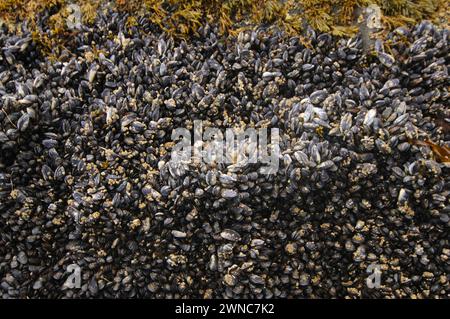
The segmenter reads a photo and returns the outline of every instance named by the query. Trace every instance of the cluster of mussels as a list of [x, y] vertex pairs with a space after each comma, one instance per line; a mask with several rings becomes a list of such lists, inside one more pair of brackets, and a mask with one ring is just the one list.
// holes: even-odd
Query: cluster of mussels
[[[308, 29], [305, 41], [268, 28], [244, 31], [235, 39], [219, 37], [216, 28], [206, 25], [189, 41], [169, 39], [142, 19], [137, 27], [126, 27], [127, 15], [111, 13], [99, 13], [94, 30], [82, 25], [67, 42], [67, 48], [56, 61], [41, 55], [26, 28], [19, 35], [0, 30], [0, 283], [0, 295], [4, 298], [42, 297], [57, 298], [93, 297], [212, 298], [361, 298], [446, 298], [450, 294], [449, 269], [450, 181], [448, 159], [437, 156], [435, 148], [449, 145], [449, 31], [424, 22], [411, 29], [399, 28], [374, 45], [374, 53], [365, 53], [360, 38], [340, 39]], [[191, 129], [195, 120], [202, 120], [204, 125], [222, 129], [236, 127], [279, 128], [279, 170], [270, 174], [261, 174], [261, 163], [186, 163], [175, 165], [170, 160], [173, 147], [172, 130], [180, 127]], [[374, 266], [379, 284], [367, 285]], [[80, 275], [79, 285], [66, 284], [72, 275]], [[73, 265], [80, 269], [72, 274]]]

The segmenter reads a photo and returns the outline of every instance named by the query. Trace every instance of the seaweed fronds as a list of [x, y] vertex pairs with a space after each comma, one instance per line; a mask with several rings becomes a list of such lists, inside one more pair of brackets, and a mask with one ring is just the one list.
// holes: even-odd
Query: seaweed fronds
[[300, 33], [303, 28], [303, 22], [300, 13], [292, 13], [287, 12], [285, 16], [282, 20], [280, 24], [283, 29], [289, 34], [292, 35], [296, 35], [300, 34]]
[[257, 24], [273, 22], [283, 16], [284, 6], [281, 1], [275, 0], [259, 0], [253, 2], [252, 9], [252, 21]]
[[165, 30], [164, 23], [164, 21], [168, 14], [166, 10], [163, 7], [163, 2], [159, 0], [144, 0], [143, 3], [144, 8], [144, 12], [150, 16], [151, 21], [157, 25], [163, 30]]
[[413, 18], [409, 18], [405, 16], [401, 15], [393, 16], [387, 16], [385, 15], [381, 17], [383, 24], [387, 26], [389, 30], [392, 29], [396, 28], [401, 26], [414, 24], [415, 20]]
[[356, 26], [332, 26], [331, 29], [330, 33], [335, 36], [343, 37], [344, 36], [352, 36], [357, 34], [358, 32], [358, 27]]
[[[320, 32], [329, 32], [336, 36], [354, 36], [357, 31], [358, 16], [363, 8], [375, 4], [380, 7], [382, 14], [381, 20], [385, 31], [401, 26], [413, 24], [424, 19], [430, 19], [447, 28], [450, 12], [448, 1], [441, 0], [302, 0], [68, 0], [0, 0], [0, 20], [13, 28], [17, 26], [17, 22], [27, 21], [30, 30], [40, 34], [45, 27], [38, 28], [35, 23], [38, 16], [45, 16], [44, 23], [48, 24], [51, 33], [43, 38], [40, 45], [46, 51], [50, 48], [60, 49], [60, 39], [52, 39], [67, 35], [67, 7], [74, 3], [80, 7], [82, 23], [93, 24], [99, 11], [106, 6], [120, 12], [128, 12], [127, 27], [139, 27], [140, 18], [144, 17], [163, 31], [177, 37], [186, 37], [193, 34], [197, 34], [199, 29], [206, 24], [217, 25], [221, 34], [235, 35], [256, 25], [269, 24], [277, 26], [291, 36], [300, 36], [306, 24]], [[54, 46], [50, 45], [47, 41], [54, 41]]]
[[302, 4], [306, 20], [310, 26], [317, 30], [321, 32], [326, 32], [330, 31], [333, 23], [332, 12], [332, 5], [331, 1], [311, 0], [301, 0], [300, 3]]
[[55, 8], [57, 10], [62, 7], [66, 0], [0, 0], [0, 18], [13, 30], [17, 22], [28, 21], [31, 25], [35, 25], [36, 18], [39, 14], [46, 10], [51, 12]]
[[100, 0], [85, 0], [80, 3], [80, 8], [81, 10], [83, 23], [88, 24], [93, 24], [97, 16], [97, 12], [98, 12], [100, 5]]
[[423, 141], [419, 140], [410, 140], [409, 143], [415, 145], [422, 146], [426, 146], [430, 147], [434, 155], [439, 162], [446, 163], [450, 163], [450, 148], [445, 145], [441, 146], [435, 143], [428, 139], [428, 140]]
[[136, 14], [142, 6], [142, 1], [138, 0], [115, 0], [116, 8], [117, 6], [118, 11], [125, 11], [130, 13], [131, 14]]

